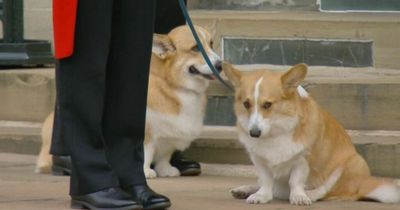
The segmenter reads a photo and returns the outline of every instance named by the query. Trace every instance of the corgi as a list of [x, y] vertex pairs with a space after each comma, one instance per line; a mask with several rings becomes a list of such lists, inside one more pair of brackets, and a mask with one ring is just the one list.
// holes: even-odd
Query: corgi
[[[201, 133], [207, 100], [206, 91], [209, 85], [210, 81], [216, 78], [202, 56], [188, 26], [184, 25], [176, 28], [166, 35], [156, 34], [153, 37], [152, 57], [151, 59], [147, 102], [146, 123], [144, 146], [145, 159], [144, 164], [145, 178], [180, 176], [179, 170], [171, 165], [169, 161], [174, 150], [184, 150], [189, 147], [191, 143]], [[45, 131], [42, 134], [42, 148], [37, 161], [36, 171], [39, 173], [49, 171], [51, 160], [51, 155], [49, 155], [49, 147], [51, 139], [51, 134], [53, 114], [50, 114], [43, 127]], [[216, 69], [220, 72], [222, 69], [222, 63], [220, 58], [212, 48], [213, 42], [211, 34], [205, 29], [199, 26], [195, 26], [197, 32], [209, 58]], [[150, 168], [151, 164], [154, 164], [154, 169]]]
[[300, 85], [306, 76], [308, 67], [304, 64], [296, 65], [286, 72], [259, 70], [248, 72], [241, 72], [228, 63], [223, 62], [223, 68], [224, 72], [235, 88], [235, 98], [234, 107], [237, 118], [238, 139], [245, 147], [256, 169], [259, 186], [243, 186], [230, 190], [234, 198], [245, 199], [247, 203], [254, 204], [267, 203], [274, 198], [288, 200], [295, 205], [309, 205], [318, 200], [372, 200], [387, 203], [396, 203], [400, 201], [400, 186], [396, 180], [371, 176], [369, 168], [366, 162], [357, 152], [349, 136], [337, 120], [317, 104], [304, 88]]
[[[189, 147], [192, 141], [199, 136], [202, 129], [207, 101], [206, 91], [209, 85], [210, 81], [216, 78], [202, 56], [188, 26], [181, 26], [171, 31], [168, 35], [155, 35], [153, 42], [153, 54], [151, 64], [151, 70], [149, 82], [149, 94], [147, 107], [146, 134], [144, 146], [145, 150], [145, 160], [144, 167], [146, 178], [152, 178], [159, 176], [163, 177], [170, 176], [180, 176], [179, 170], [169, 164], [172, 153], [176, 150], [182, 151]], [[203, 28], [196, 26], [196, 29], [207, 54], [215, 67], [218, 71], [222, 71], [222, 63], [220, 57], [212, 50], [213, 42], [212, 37], [208, 31]], [[150, 163], [154, 163], [154, 170], [150, 168]]]

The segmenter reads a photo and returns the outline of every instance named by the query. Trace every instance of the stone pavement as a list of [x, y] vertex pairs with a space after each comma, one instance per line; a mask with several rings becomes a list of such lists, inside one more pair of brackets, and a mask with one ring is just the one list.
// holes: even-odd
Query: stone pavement
[[[149, 184], [159, 192], [169, 196], [173, 203], [171, 210], [261, 210], [298, 210], [302, 209], [313, 210], [391, 210], [400, 209], [400, 204], [382, 204], [371, 202], [319, 202], [307, 207], [300, 207], [289, 205], [287, 201], [274, 201], [270, 204], [258, 205], [253, 205], [247, 204], [242, 200], [237, 200], [232, 198], [229, 193], [229, 189], [236, 186], [244, 184], [255, 184], [255, 178], [244, 177], [214, 176], [205, 174], [197, 177], [164, 178], [160, 179], [150, 180]], [[68, 184], [68, 177], [57, 177], [49, 175], [37, 174], [33, 172], [36, 156], [5, 153], [0, 153], [0, 210], [60, 210], [69, 209]]]

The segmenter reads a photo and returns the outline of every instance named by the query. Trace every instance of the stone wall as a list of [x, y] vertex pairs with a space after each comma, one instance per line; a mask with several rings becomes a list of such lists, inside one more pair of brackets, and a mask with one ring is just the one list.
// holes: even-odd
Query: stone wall
[[24, 27], [25, 39], [33, 39], [48, 40], [52, 42], [53, 38], [53, 32], [52, 34], [53, 29], [52, 24], [52, 0], [24, 0]]

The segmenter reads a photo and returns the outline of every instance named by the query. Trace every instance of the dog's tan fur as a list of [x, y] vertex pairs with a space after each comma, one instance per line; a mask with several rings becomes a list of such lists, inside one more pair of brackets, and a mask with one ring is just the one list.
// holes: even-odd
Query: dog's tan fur
[[[163, 35], [155, 34], [153, 40], [153, 52], [151, 61], [148, 92], [145, 146], [145, 161], [144, 168], [147, 178], [153, 178], [157, 176], [178, 176], [180, 172], [169, 164], [170, 157], [174, 150], [185, 150], [190, 144], [199, 134], [202, 128], [203, 121], [206, 103], [206, 90], [209, 84], [209, 80], [215, 78], [197, 48], [197, 45], [188, 27], [186, 26], [180, 26], [171, 31], [168, 35]], [[51, 166], [51, 156], [48, 154], [51, 136], [52, 122], [52, 113], [44, 123], [43, 129], [47, 131], [42, 134], [42, 151], [39, 156], [37, 164], [37, 172], [47, 172]], [[196, 29], [207, 53], [214, 65], [220, 62], [220, 58], [212, 49], [212, 36], [203, 28], [196, 26]], [[198, 73], [194, 74], [188, 70], [192, 68], [196, 69]], [[151, 163], [155, 163], [155, 170], [149, 168]]]
[[[239, 139], [246, 148], [257, 169], [260, 182], [260, 187], [243, 186], [232, 190], [233, 197], [246, 198], [248, 203], [266, 203], [274, 197], [288, 199], [292, 204], [303, 205], [310, 205], [312, 201], [337, 199], [344, 200], [361, 200], [365, 199], [391, 203], [400, 201], [400, 187], [391, 179], [378, 178], [371, 176], [369, 168], [365, 161], [356, 151], [349, 136], [338, 121], [316, 103], [300, 85], [307, 73], [307, 66], [303, 64], [296, 65], [285, 73], [273, 71], [261, 70], [248, 73], [241, 72], [226, 62], [223, 68], [225, 73], [235, 86], [236, 96], [234, 107], [238, 120]], [[259, 137], [251, 137], [251, 128], [255, 134], [257, 130], [262, 132]], [[247, 108], [243, 105], [247, 100], [251, 107]], [[258, 115], [254, 115], [256, 106]], [[272, 105], [266, 104], [269, 101]]]
[[46, 118], [43, 124], [41, 132], [42, 143], [40, 152], [38, 157], [37, 160], [35, 171], [37, 173], [49, 173], [51, 172], [52, 160], [52, 156], [49, 154], [50, 150], [52, 134], [53, 122], [54, 118], [54, 114], [52, 111]]

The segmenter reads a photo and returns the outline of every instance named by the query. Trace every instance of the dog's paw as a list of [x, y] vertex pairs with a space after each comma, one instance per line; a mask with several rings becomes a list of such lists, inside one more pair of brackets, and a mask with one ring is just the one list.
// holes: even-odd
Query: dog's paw
[[253, 204], [262, 204], [267, 203], [272, 200], [272, 195], [267, 194], [255, 193], [251, 195], [246, 199], [246, 203]]
[[305, 192], [307, 196], [312, 202], [316, 202], [317, 200], [321, 199], [321, 195], [320, 195], [321, 193], [317, 190], [306, 190]]
[[51, 173], [51, 169], [48, 167], [42, 167], [36, 166], [34, 172], [39, 174], [50, 173]]
[[172, 166], [165, 166], [163, 167], [156, 167], [157, 175], [161, 177], [173, 177], [180, 176], [180, 173], [178, 169]]
[[147, 179], [152, 179], [157, 177], [157, 173], [152, 169], [148, 168], [150, 169], [144, 169], [144, 172]]
[[246, 186], [241, 186], [233, 189], [230, 191], [233, 197], [237, 199], [245, 199], [249, 197], [249, 196], [255, 192], [255, 188], [257, 187], [252, 186], [244, 185]]
[[307, 195], [303, 194], [291, 194], [290, 197], [290, 203], [294, 205], [311, 205], [312, 203], [312, 201]]

